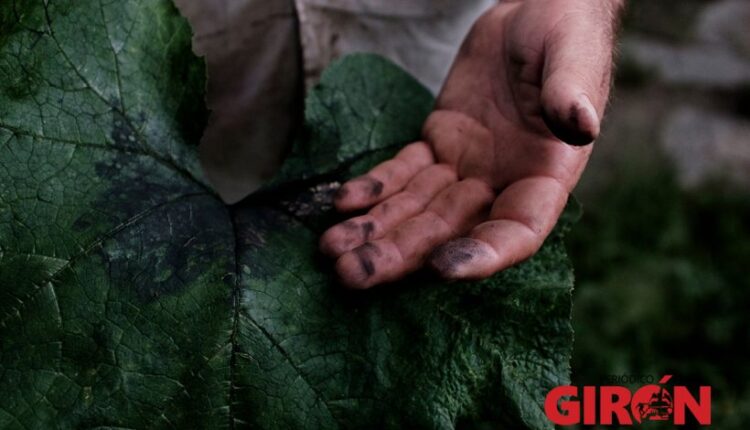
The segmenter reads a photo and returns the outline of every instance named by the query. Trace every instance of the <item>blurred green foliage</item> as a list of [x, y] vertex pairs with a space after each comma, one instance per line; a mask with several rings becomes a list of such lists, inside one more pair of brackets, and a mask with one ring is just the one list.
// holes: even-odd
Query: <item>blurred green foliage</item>
[[703, 0], [628, 0], [626, 4], [626, 11], [623, 17], [623, 30], [630, 33], [636, 32], [677, 42], [688, 40], [691, 36], [696, 17], [701, 8], [707, 5], [711, 1]]
[[618, 178], [585, 208], [585, 215], [573, 230], [568, 241], [577, 277], [574, 312], [576, 339], [573, 362], [573, 380], [576, 385], [605, 384], [609, 375], [653, 375], [656, 380], [663, 374], [675, 374], [674, 382], [690, 386], [709, 385], [713, 386], [713, 429], [746, 429], [750, 421], [750, 364], [747, 359], [750, 333], [750, 195], [740, 191], [728, 192], [717, 186], [689, 192], [682, 191], [667, 167]]

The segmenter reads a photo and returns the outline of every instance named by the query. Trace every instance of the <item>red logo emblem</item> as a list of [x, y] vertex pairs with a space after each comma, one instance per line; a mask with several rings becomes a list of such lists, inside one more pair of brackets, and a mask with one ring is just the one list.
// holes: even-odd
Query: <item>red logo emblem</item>
[[625, 425], [632, 425], [634, 419], [638, 424], [647, 421], [670, 421], [677, 425], [685, 425], [688, 411], [700, 425], [711, 425], [711, 386], [700, 386], [697, 398], [684, 386], [674, 386], [670, 388], [665, 386], [672, 376], [667, 374], [659, 380], [658, 385], [654, 384], [642, 386], [633, 393], [629, 388], [622, 386], [584, 386], [581, 391], [577, 386], [557, 386], [547, 394], [544, 407], [546, 416], [556, 425], [610, 425], [614, 424]]
[[[634, 394], [631, 403], [631, 411], [634, 418], [639, 423], [645, 420], [658, 421], [666, 421], [670, 420], [673, 414], [673, 404], [672, 395], [668, 392], [666, 388], [660, 385], [647, 385], [637, 390]], [[659, 382], [659, 384], [665, 384], [671, 379], [671, 375], [665, 375]]]

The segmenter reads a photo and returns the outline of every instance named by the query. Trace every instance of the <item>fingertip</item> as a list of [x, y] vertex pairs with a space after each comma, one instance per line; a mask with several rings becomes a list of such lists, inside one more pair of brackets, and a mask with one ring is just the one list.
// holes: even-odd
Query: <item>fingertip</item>
[[336, 262], [336, 271], [340, 281], [345, 287], [353, 289], [366, 289], [375, 284], [372, 280], [376, 270], [375, 262], [373, 257], [380, 252], [374, 245], [367, 243], [361, 246], [343, 254]]
[[496, 272], [496, 267], [499, 257], [493, 248], [485, 242], [471, 238], [460, 238], [448, 242], [437, 248], [430, 257], [429, 264], [432, 269], [445, 279], [478, 279], [490, 276]]
[[367, 175], [353, 179], [344, 184], [339, 188], [334, 196], [334, 205], [338, 211], [345, 212], [360, 209], [369, 206], [376, 202], [382, 197], [384, 188], [384, 183], [377, 179]]
[[334, 202], [337, 202], [345, 199], [349, 193], [349, 188], [348, 190], [347, 184], [344, 184], [339, 187], [339, 189], [335, 191], [334, 198]]
[[378, 222], [370, 215], [365, 215], [353, 218], [329, 228], [321, 237], [319, 244], [320, 249], [323, 254], [333, 257], [337, 257], [353, 249], [374, 237], [379, 231]]
[[324, 232], [319, 241], [319, 250], [325, 255], [329, 257], [336, 257], [340, 255], [344, 252], [340, 244], [341, 240], [340, 241], [339, 233], [337, 227], [339, 226], [335, 226], [330, 228], [325, 232]]
[[349, 210], [348, 197], [350, 193], [350, 188], [347, 183], [341, 185], [334, 195], [333, 204], [336, 210], [340, 212], [345, 212]]
[[349, 211], [354, 210], [351, 200], [352, 187], [350, 184], [351, 181], [342, 185], [337, 191], [334, 195], [333, 204], [337, 211], [341, 212], [345, 212]]
[[361, 262], [353, 253], [349, 252], [342, 255], [339, 258], [336, 263], [335, 268], [339, 281], [344, 287], [352, 289], [364, 289], [363, 285], [365, 278], [361, 269]]
[[590, 144], [598, 137], [600, 130], [600, 121], [596, 112], [589, 98], [582, 93], [578, 98], [558, 106], [557, 104], [553, 103], [544, 104], [542, 110], [542, 117], [548, 129], [559, 139], [568, 144], [576, 146], [584, 146]]

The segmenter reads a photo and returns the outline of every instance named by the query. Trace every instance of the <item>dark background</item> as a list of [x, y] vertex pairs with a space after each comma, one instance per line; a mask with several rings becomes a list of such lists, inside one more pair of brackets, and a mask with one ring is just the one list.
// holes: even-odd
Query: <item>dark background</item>
[[[710, 385], [713, 389], [713, 428], [745, 430], [750, 424], [750, 347], [750, 147], [750, 1], [632, 0], [624, 23], [615, 91], [604, 131], [577, 192], [585, 213], [570, 235], [568, 246], [576, 269], [577, 285], [574, 295], [574, 325], [576, 336], [572, 367], [574, 385], [606, 385], [610, 375], [651, 375], [657, 381], [663, 374], [674, 374], [674, 383], [691, 386]], [[675, 428], [651, 423], [643, 428]]]

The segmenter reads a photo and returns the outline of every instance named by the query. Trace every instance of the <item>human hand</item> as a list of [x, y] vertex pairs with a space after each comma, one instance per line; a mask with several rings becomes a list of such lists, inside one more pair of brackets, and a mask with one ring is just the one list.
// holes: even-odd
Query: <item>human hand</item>
[[396, 280], [428, 263], [442, 276], [452, 279], [482, 279], [534, 255], [552, 230], [588, 160], [608, 98], [611, 77], [613, 40], [621, 0], [525, 0], [499, 3], [476, 22], [456, 58], [433, 111], [424, 124], [422, 140], [406, 146], [396, 156], [342, 186], [334, 202], [339, 211], [350, 211], [375, 206], [365, 215], [354, 217], [327, 230], [321, 238], [321, 251], [338, 259], [335, 267], [344, 285], [355, 288], [368, 288], [376, 284]]

